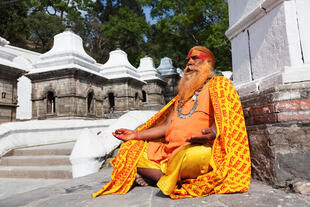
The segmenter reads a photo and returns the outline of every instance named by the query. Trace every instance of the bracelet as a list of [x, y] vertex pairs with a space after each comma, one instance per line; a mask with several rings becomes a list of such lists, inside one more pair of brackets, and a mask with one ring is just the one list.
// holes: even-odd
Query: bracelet
[[210, 128], [210, 130], [214, 133], [215, 137], [217, 134], [214, 129]]

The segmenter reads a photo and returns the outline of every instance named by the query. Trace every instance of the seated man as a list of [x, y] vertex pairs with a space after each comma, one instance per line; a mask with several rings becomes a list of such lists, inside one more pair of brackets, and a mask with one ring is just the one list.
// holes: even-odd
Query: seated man
[[183, 76], [178, 85], [178, 95], [153, 117], [136, 131], [125, 129], [118, 129], [112, 134], [117, 138], [126, 142], [121, 147], [118, 154], [111, 163], [114, 168], [110, 182], [103, 187], [99, 192], [93, 194], [92, 197], [112, 193], [123, 194], [128, 192], [134, 182], [142, 186], [156, 183], [163, 193], [173, 198], [180, 198], [204, 196], [217, 193], [247, 192], [250, 181], [250, 160], [249, 149], [243, 114], [239, 98], [231, 82], [226, 78], [213, 75], [214, 57], [211, 51], [201, 45], [191, 48], [187, 58], [187, 64]]

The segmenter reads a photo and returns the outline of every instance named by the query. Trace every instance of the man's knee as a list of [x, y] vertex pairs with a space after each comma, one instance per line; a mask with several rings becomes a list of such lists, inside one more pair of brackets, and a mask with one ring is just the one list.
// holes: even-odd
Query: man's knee
[[199, 160], [201, 159], [205, 160], [206, 159], [210, 159], [211, 152], [211, 148], [203, 145], [192, 145], [185, 149], [185, 158], [190, 161], [193, 161], [197, 159]]
[[181, 150], [177, 153], [180, 153], [178, 157], [181, 158], [182, 156], [181, 162], [180, 177], [184, 179], [185, 178], [195, 178], [200, 175], [205, 173], [208, 172], [209, 167], [209, 163], [211, 155], [211, 149], [212, 148], [201, 145], [187, 145]]

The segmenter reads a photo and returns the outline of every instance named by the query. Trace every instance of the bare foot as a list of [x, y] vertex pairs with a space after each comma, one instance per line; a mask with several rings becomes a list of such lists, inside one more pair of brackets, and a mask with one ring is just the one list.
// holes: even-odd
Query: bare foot
[[142, 186], [142, 187], [147, 186], [149, 186], [149, 183], [139, 174], [137, 174], [135, 181], [136, 184]]

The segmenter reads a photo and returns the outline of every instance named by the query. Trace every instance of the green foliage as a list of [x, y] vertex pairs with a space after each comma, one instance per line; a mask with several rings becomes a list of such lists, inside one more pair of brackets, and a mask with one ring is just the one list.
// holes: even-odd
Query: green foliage
[[52, 46], [53, 44], [53, 37], [57, 34], [63, 31], [64, 31], [65, 27], [62, 23], [60, 18], [57, 16], [51, 16], [46, 14], [42, 12], [36, 12], [27, 17], [28, 18], [24, 21], [28, 27], [29, 31], [33, 31], [32, 32], [29, 38], [35, 45], [35, 50], [39, 52], [45, 52], [49, 50]]
[[152, 29], [149, 35], [149, 45], [152, 55], [159, 56], [167, 55], [173, 59], [176, 66], [183, 68], [185, 64], [184, 60], [190, 48], [196, 45], [200, 45], [208, 47], [215, 54], [216, 60], [216, 68], [220, 70], [231, 70], [231, 63], [230, 44], [225, 36], [225, 32], [228, 28], [228, 13], [227, 4], [222, 0], [189, 0], [185, 1], [181, 0], [147, 0], [143, 3], [153, 8], [152, 9], [151, 14], [153, 18], [157, 18], [158, 22], [152, 26]]
[[146, 43], [144, 39], [146, 33], [147, 33], [149, 26], [146, 21], [146, 19], [140, 4], [134, 0], [122, 0], [116, 1], [108, 0], [103, 2], [98, 1], [93, 6], [93, 12], [89, 12], [87, 17], [87, 26], [88, 36], [86, 39], [88, 43], [87, 49], [88, 48], [90, 53], [98, 62], [105, 63], [109, 56], [109, 52], [119, 47], [127, 53], [129, 61], [135, 66], [137, 67], [141, 58], [145, 55], [144, 49]]
[[0, 8], [0, 36], [10, 41], [14, 45], [22, 47], [27, 44], [26, 39], [26, 38], [29, 33], [27, 30], [25, 21], [24, 20], [27, 16], [28, 7], [27, 6], [24, 2], [19, 2], [18, 4], [4, 5], [3, 4]]

